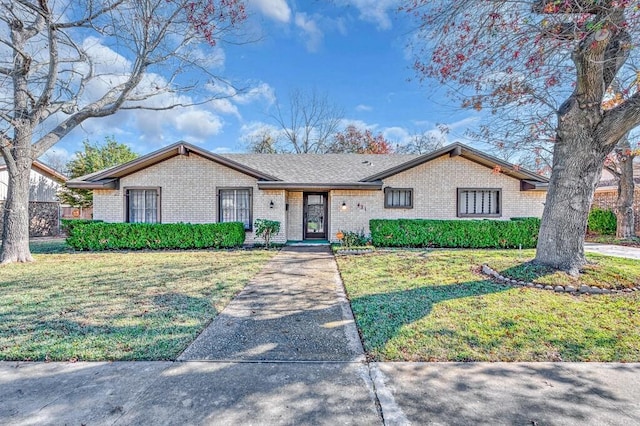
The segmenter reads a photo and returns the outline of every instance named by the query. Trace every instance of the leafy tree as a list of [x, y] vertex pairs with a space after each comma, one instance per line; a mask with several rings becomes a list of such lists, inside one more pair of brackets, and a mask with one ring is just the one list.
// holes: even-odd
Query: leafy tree
[[[0, 263], [33, 261], [28, 244], [28, 211], [29, 177], [32, 161], [42, 155], [71, 131], [88, 119], [109, 116], [123, 109], [150, 109], [161, 110], [203, 103], [218, 96], [214, 93], [197, 89], [207, 80], [220, 83], [221, 79], [210, 73], [204, 49], [233, 36], [245, 18], [244, 2], [239, 0], [0, 0], [0, 74], [2, 94], [0, 98], [0, 151], [7, 165], [9, 181], [4, 218]], [[108, 59], [96, 55], [111, 52]], [[117, 54], [109, 49], [117, 45]]]
[[338, 129], [341, 123], [344, 114], [341, 108], [331, 103], [326, 94], [321, 94], [314, 90], [310, 92], [304, 92], [300, 90], [292, 90], [287, 107], [277, 104], [275, 113], [270, 116], [281, 129], [282, 136], [280, 152], [305, 153], [323, 153], [327, 152], [331, 139]]
[[[75, 158], [68, 162], [66, 168], [69, 172], [71, 178], [75, 178], [107, 168], [125, 163], [139, 157], [127, 145], [119, 143], [111, 137], [105, 137], [105, 144], [91, 143], [87, 140], [83, 141], [83, 151], [79, 151], [75, 153]], [[75, 207], [89, 208], [93, 205], [93, 190], [72, 189], [64, 187], [58, 194], [62, 202]]]
[[591, 202], [606, 157], [623, 137], [640, 123], [640, 92], [636, 91], [611, 109], [603, 108], [603, 102], [610, 95], [613, 82], [636, 80], [636, 72], [629, 66], [638, 51], [634, 46], [640, 34], [640, 14], [637, 1], [623, 0], [534, 0], [526, 1], [504, 0], [407, 0], [405, 9], [420, 22], [420, 34], [414, 38], [415, 68], [421, 79], [432, 78], [447, 83], [463, 96], [462, 106], [501, 114], [510, 109], [513, 115], [525, 108], [535, 110], [552, 109], [555, 113], [555, 121], [547, 131], [553, 146], [552, 172], [537, 245], [536, 262], [577, 274], [586, 261], [583, 244]]
[[376, 136], [368, 129], [362, 130], [353, 125], [350, 125], [343, 131], [338, 132], [334, 135], [332, 143], [328, 146], [327, 152], [332, 153], [346, 153], [369, 154], [388, 154], [392, 152], [392, 146], [384, 137], [380, 132]]

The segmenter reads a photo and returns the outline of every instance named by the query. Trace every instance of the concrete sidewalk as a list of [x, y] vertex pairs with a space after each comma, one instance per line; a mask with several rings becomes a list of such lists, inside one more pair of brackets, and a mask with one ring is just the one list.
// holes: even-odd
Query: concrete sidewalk
[[584, 244], [584, 248], [586, 252], [592, 252], [611, 256], [627, 258], [640, 260], [640, 248], [616, 245], [601, 244], [597, 243], [585, 242]]
[[376, 388], [386, 387], [385, 395], [378, 394], [386, 424], [478, 425], [636, 425], [640, 424], [640, 364], [602, 363], [375, 363], [370, 366]]

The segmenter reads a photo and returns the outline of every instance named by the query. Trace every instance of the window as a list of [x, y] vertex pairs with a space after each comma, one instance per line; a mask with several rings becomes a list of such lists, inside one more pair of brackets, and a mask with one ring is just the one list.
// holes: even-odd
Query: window
[[219, 209], [219, 222], [243, 222], [246, 230], [250, 230], [252, 226], [252, 217], [251, 188], [230, 188], [228, 189], [219, 189], [218, 193]]
[[458, 217], [497, 217], [501, 215], [501, 189], [486, 189], [462, 188], [458, 190]]
[[384, 207], [387, 208], [410, 209], [413, 208], [413, 189], [407, 189], [385, 188], [384, 192], [385, 194], [385, 202]]
[[125, 189], [126, 199], [126, 204], [127, 222], [134, 223], [159, 223], [159, 208], [160, 188], [136, 188], [134, 189]]

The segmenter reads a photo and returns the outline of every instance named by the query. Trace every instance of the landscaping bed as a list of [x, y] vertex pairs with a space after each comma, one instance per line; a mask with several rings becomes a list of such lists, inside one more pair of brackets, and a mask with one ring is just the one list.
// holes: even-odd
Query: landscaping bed
[[29, 264], [11, 264], [0, 269], [0, 360], [72, 360], [174, 360], [201, 331], [276, 253], [262, 250], [207, 251], [203, 250], [146, 252], [66, 253], [71, 250], [59, 241], [32, 244], [36, 262]]
[[[386, 361], [640, 361], [640, 293], [636, 292], [616, 295], [582, 295], [544, 291], [533, 288], [508, 286], [491, 281], [479, 273], [481, 264], [488, 264], [501, 273], [507, 271], [516, 276], [543, 282], [563, 283], [573, 279], [566, 274], [533, 269], [528, 262], [534, 255], [533, 250], [398, 250], [391, 252], [378, 251], [360, 256], [340, 256], [337, 260], [368, 357], [373, 360]], [[640, 284], [640, 261], [587, 254], [587, 258], [593, 262], [574, 285], [611, 285], [622, 287]]]

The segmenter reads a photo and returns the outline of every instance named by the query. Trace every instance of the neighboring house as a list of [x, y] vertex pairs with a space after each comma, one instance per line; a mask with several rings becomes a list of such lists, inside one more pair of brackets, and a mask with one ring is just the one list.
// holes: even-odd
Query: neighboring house
[[[59, 231], [59, 220], [60, 204], [57, 196], [57, 192], [67, 179], [67, 177], [49, 166], [36, 160], [33, 162], [30, 177], [29, 212], [30, 222], [30, 236], [45, 236], [56, 235]], [[5, 164], [0, 157], [0, 226], [2, 225], [4, 205], [7, 196], [8, 182], [8, 172]]]
[[69, 181], [68, 187], [94, 189], [94, 218], [110, 222], [183, 222], [200, 223], [234, 221], [243, 221], [248, 232], [247, 242], [253, 242], [252, 225], [255, 219], [261, 218], [281, 221], [281, 231], [274, 241], [333, 240], [338, 231], [368, 231], [369, 220], [373, 218], [431, 218], [435, 219], [474, 218], [508, 219], [512, 217], [541, 216], [548, 182], [545, 178], [461, 144], [456, 143], [426, 155], [296, 154], [215, 154], [184, 142], [179, 142], [125, 164]]
[[[609, 209], [615, 211], [617, 200], [618, 191], [617, 182], [613, 175], [604, 169], [594, 195], [593, 205], [602, 208]], [[636, 234], [640, 235], [640, 157], [636, 157], [634, 163], [634, 181], [635, 185], [634, 198], [635, 228]]]

